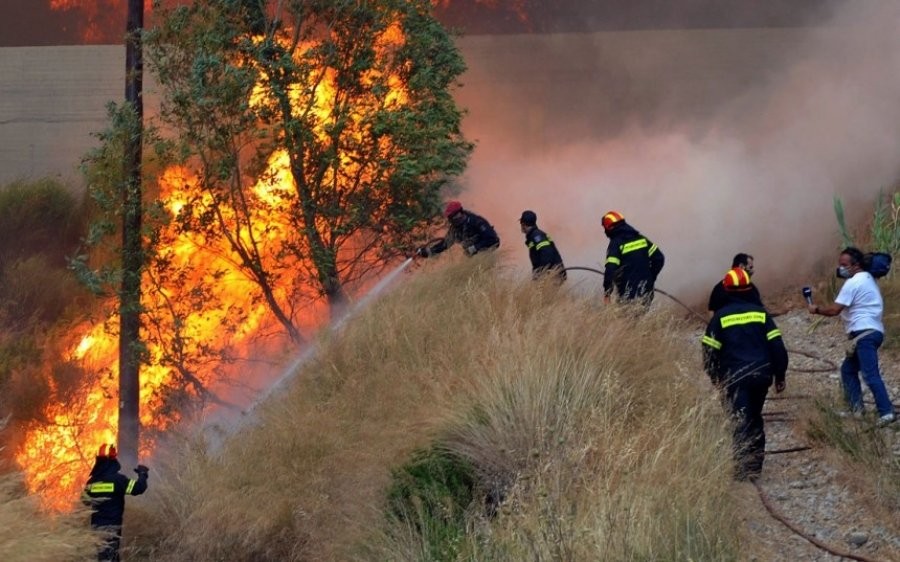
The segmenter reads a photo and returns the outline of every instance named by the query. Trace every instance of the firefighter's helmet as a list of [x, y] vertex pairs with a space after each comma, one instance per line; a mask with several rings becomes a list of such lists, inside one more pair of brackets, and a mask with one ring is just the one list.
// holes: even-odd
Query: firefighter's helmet
[[97, 457], [103, 458], [116, 459], [117, 457], [117, 450], [114, 444], [102, 444], [99, 449]]
[[447, 203], [444, 210], [444, 217], [448, 219], [452, 216], [459, 212], [463, 210], [462, 204], [456, 200], [452, 200]]
[[750, 287], [751, 281], [749, 273], [741, 267], [737, 267], [729, 270], [726, 274], [723, 280], [723, 285], [726, 290], [731, 291], [737, 291], [746, 290]]
[[624, 221], [624, 216], [620, 213], [616, 211], [610, 211], [603, 215], [602, 220], [602, 225], [604, 229], [608, 231], [613, 228], [618, 224]]

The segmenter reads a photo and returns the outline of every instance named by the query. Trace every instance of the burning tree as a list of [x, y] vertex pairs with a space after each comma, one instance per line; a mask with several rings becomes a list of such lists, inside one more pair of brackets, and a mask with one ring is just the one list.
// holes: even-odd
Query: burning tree
[[441, 187], [462, 171], [471, 148], [459, 131], [461, 115], [449, 93], [465, 66], [449, 35], [432, 16], [430, 3], [424, 0], [334, 1], [205, 0], [159, 14], [162, 23], [148, 44], [164, 98], [162, 121], [176, 133], [176, 152], [191, 174], [194, 187], [175, 217], [180, 229], [200, 235], [207, 243], [223, 243], [280, 323], [296, 341], [300, 339], [296, 321], [298, 296], [324, 296], [332, 309], [345, 300], [347, 289], [407, 251], [423, 222], [434, 215]]
[[[141, 387], [140, 392], [141, 453], [148, 454], [157, 438], [193, 410], [210, 403], [227, 404], [220, 384], [246, 376], [246, 363], [235, 364], [261, 346], [281, 349], [285, 333], [296, 342], [318, 321], [315, 306], [324, 302], [331, 310], [425, 235], [423, 226], [437, 213], [440, 189], [463, 169], [471, 147], [459, 131], [461, 116], [449, 92], [465, 67], [449, 36], [432, 17], [428, 0], [334, 1], [199, 0], [188, 6], [155, 11], [160, 26], [144, 37], [148, 56], [162, 94], [160, 121], [140, 128], [136, 114], [128, 105], [110, 107], [111, 125], [88, 160], [89, 190], [100, 212], [87, 237], [95, 251], [72, 262], [97, 291], [115, 295], [123, 273], [120, 244], [124, 153], [136, 134], [144, 140], [143, 181], [140, 326]], [[60, 356], [71, 371], [85, 374], [75, 388], [43, 408], [42, 420], [26, 428], [15, 459], [27, 471], [27, 484], [62, 509], [71, 500], [98, 444], [116, 439], [117, 316], [112, 312], [104, 323], [88, 322], [68, 330], [58, 343]]]

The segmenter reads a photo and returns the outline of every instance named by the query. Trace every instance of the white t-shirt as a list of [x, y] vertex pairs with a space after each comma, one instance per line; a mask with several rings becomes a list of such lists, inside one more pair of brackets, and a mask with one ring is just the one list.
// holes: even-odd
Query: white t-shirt
[[851, 278], [846, 280], [835, 300], [836, 303], [845, 307], [841, 313], [841, 317], [845, 324], [845, 329], [847, 333], [865, 330], [875, 330], [884, 333], [884, 328], [882, 320], [883, 310], [883, 301], [882, 296], [875, 280], [868, 272], [860, 271]]

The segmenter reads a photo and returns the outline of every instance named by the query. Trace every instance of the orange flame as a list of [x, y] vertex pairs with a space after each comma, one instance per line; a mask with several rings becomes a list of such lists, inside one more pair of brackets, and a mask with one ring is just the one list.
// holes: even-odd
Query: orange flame
[[[143, 304], [149, 314], [169, 314], [168, 322], [144, 323], [142, 337], [147, 346], [146, 364], [142, 367], [140, 396], [142, 436], [140, 454], [143, 458], [153, 453], [155, 435], [173, 427], [182, 417], [167, 401], [166, 390], [174, 385], [186, 386], [185, 377], [162, 342], [172, 338], [176, 329], [188, 355], [210, 348], [246, 353], [263, 348], [271, 352], [278, 344], [283, 349], [286, 337], [267, 338], [265, 334], [280, 333], [272, 314], [225, 241], [205, 239], [201, 233], [179, 231], [174, 221], [160, 232], [158, 253], [184, 275], [175, 279], [167, 278], [163, 272], [148, 268], [143, 280]], [[44, 409], [44, 424], [28, 429], [15, 458], [26, 474], [27, 488], [40, 494], [47, 509], [68, 510], [77, 498], [100, 444], [116, 442], [118, 380], [118, 337], [109, 327], [119, 324], [114, 314], [105, 322], [73, 330], [72, 340], [66, 344], [63, 360], [80, 367], [87, 375], [82, 386]], [[250, 190], [260, 203], [253, 231], [242, 234], [277, 245], [289, 235], [290, 224], [283, 210], [286, 195], [294, 189], [287, 153], [278, 150], [269, 157], [268, 169]], [[209, 195], [198, 189], [198, 179], [190, 170], [177, 166], [167, 169], [159, 180], [160, 199], [170, 214], [199, 213], [212, 204]], [[228, 380], [236, 374], [239, 367], [210, 361], [187, 374], [209, 390], [227, 388]], [[308, 307], [306, 317], [298, 321], [301, 331], [315, 327], [327, 311], [323, 302], [318, 301]], [[317, 93], [315, 110], [326, 116], [334, 97], [335, 86], [327, 80]], [[401, 44], [404, 39], [400, 25], [393, 25], [382, 35], [379, 48], [385, 49]], [[408, 99], [398, 77], [388, 77], [391, 90], [386, 103], [403, 105]], [[300, 298], [287, 287], [276, 287], [282, 302]], [[361, 165], [349, 155], [342, 155], [344, 171]], [[51, 0], [60, 7], [91, 4], [76, 0]], [[205, 305], [195, 310], [184, 303], [199, 300]], [[309, 301], [319, 298], [310, 289], [301, 297]], [[199, 297], [193, 292], [203, 290]]]

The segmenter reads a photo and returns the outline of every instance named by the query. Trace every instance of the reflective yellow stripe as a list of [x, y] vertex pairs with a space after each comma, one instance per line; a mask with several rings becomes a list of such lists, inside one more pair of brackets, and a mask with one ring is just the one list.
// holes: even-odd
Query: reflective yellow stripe
[[781, 336], [781, 333], [779, 329], [774, 329], [767, 333], [767, 340], [771, 340]]
[[129, 482], [126, 488], [125, 494], [131, 494], [132, 491], [136, 482], [136, 480], [129, 480]]
[[534, 248], [534, 244], [533, 242], [529, 242], [526, 244], [527, 248], [531, 249]]
[[616, 265], [620, 265], [621, 263], [618, 257], [611, 256], [607, 258], [606, 263], [609, 264], [611, 263]]
[[626, 254], [635, 251], [645, 248], [649, 245], [647, 239], [644, 238], [621, 245], [620, 248], [622, 254]]
[[544, 247], [550, 246], [551, 245], [551, 241], [550, 240], [546, 240], [536, 245], [535, 250], [539, 250]]
[[704, 335], [702, 339], [702, 343], [719, 351], [722, 347], [722, 343], [715, 339], [709, 336]]
[[765, 323], [766, 316], [765, 312], [745, 312], [747, 313], [734, 314], [721, 317], [721, 328], [727, 328], [731, 326], [755, 323]]
[[658, 248], [656, 244], [653, 244], [650, 248], [648, 252], [648, 255], [651, 256], [658, 250]]
[[114, 492], [115, 483], [107, 482], [97, 482], [90, 484], [89, 489], [89, 493], [110, 493]]

